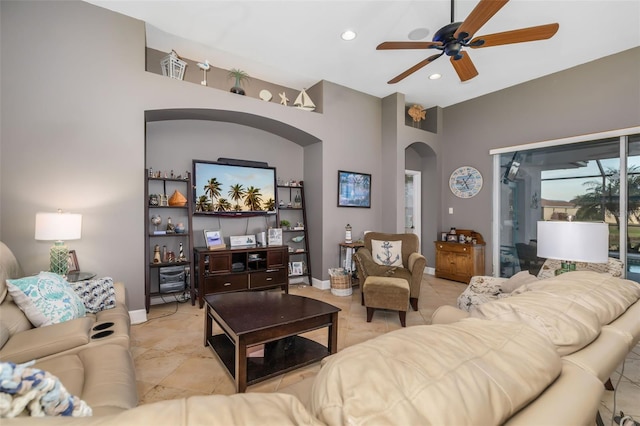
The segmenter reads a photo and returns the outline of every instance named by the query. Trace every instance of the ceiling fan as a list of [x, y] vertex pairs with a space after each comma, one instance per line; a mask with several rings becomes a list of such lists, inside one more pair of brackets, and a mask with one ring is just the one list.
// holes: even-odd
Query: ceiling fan
[[559, 27], [558, 23], [537, 26], [497, 33], [472, 38], [474, 33], [478, 30], [510, 0], [481, 0], [463, 22], [454, 22], [454, 5], [452, 0], [451, 9], [452, 22], [438, 30], [434, 35], [432, 42], [410, 41], [395, 41], [384, 42], [377, 46], [376, 50], [413, 49], [436, 49], [441, 51], [440, 53], [430, 56], [387, 82], [391, 85], [402, 80], [445, 54], [450, 57], [450, 61], [462, 82], [467, 81], [477, 76], [478, 72], [475, 67], [467, 52], [463, 51], [463, 47], [480, 48], [548, 39], [555, 35]]

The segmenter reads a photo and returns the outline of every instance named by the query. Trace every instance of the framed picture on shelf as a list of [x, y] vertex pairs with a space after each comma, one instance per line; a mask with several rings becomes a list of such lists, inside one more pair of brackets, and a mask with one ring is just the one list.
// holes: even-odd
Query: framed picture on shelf
[[75, 250], [69, 250], [68, 257], [68, 273], [75, 272], [79, 272], [79, 266], [77, 257], [76, 252]]
[[350, 207], [371, 208], [371, 175], [369, 174], [338, 170], [338, 207]]
[[450, 242], [458, 242], [458, 236], [455, 234], [447, 234], [447, 241]]
[[226, 249], [226, 245], [224, 243], [222, 233], [219, 231], [215, 231], [203, 230], [206, 245], [208, 250]]
[[441, 232], [441, 241], [447, 241], [447, 237], [448, 233], [446, 232]]
[[290, 275], [294, 276], [303, 274], [303, 262], [290, 262], [291, 267], [290, 270]]
[[282, 239], [282, 229], [280, 228], [272, 228], [268, 229], [268, 243], [267, 241], [268, 246], [278, 246], [283, 244]]

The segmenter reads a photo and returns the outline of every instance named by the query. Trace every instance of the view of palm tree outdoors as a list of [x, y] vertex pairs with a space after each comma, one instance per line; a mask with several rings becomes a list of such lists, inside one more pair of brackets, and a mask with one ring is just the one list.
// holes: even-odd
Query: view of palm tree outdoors
[[570, 217], [579, 221], [606, 222], [609, 226], [609, 257], [620, 257], [620, 221], [625, 219], [627, 227], [626, 243], [621, 246], [627, 257], [627, 274], [630, 279], [640, 279], [640, 135], [628, 136], [626, 151], [626, 187], [623, 196], [627, 204], [626, 212], [620, 212], [621, 180], [620, 138], [616, 138], [509, 153], [500, 154], [503, 175], [501, 189], [501, 228], [500, 232], [501, 254], [501, 276], [510, 276], [519, 270], [528, 269], [535, 274], [545, 260], [535, 256], [537, 220], [566, 220]]

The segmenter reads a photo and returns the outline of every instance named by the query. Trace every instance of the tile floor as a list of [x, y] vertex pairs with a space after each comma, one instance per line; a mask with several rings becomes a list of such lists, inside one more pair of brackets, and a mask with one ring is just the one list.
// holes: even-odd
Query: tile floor
[[[140, 404], [175, 398], [206, 394], [231, 394], [235, 392], [234, 383], [222, 365], [209, 348], [203, 345], [203, 311], [190, 303], [172, 303], [152, 306], [146, 323], [131, 326], [132, 352], [135, 363]], [[360, 303], [360, 289], [355, 288], [351, 297], [333, 296], [329, 290], [322, 291], [309, 286], [291, 285], [290, 293], [319, 299], [339, 307], [338, 351], [344, 348], [400, 328], [397, 312], [376, 311], [371, 323], [366, 323], [366, 310]], [[430, 323], [431, 316], [437, 307], [446, 304], [455, 305], [456, 298], [467, 285], [425, 275], [422, 284], [419, 312], [409, 311], [407, 315], [407, 326]], [[640, 419], [640, 343], [628, 356], [621, 376], [621, 365], [612, 377], [612, 382], [618, 389], [615, 399], [616, 411], [632, 415], [636, 420]], [[248, 387], [248, 392], [271, 392], [315, 374], [320, 367], [317, 363]], [[610, 423], [614, 405], [614, 392], [605, 391], [600, 411], [606, 425]], [[305, 336], [326, 344], [326, 328], [305, 334]]]

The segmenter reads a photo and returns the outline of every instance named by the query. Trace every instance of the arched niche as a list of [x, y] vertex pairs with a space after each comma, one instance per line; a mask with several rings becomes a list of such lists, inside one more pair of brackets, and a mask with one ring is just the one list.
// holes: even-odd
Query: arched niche
[[405, 148], [405, 170], [412, 170], [420, 172], [421, 179], [420, 186], [421, 211], [420, 224], [420, 239], [422, 252], [427, 259], [427, 265], [435, 265], [435, 250], [433, 242], [439, 232], [438, 225], [439, 222], [438, 217], [440, 210], [438, 201], [440, 197], [439, 180], [437, 166], [437, 156], [432, 147], [423, 142], [414, 142]]

